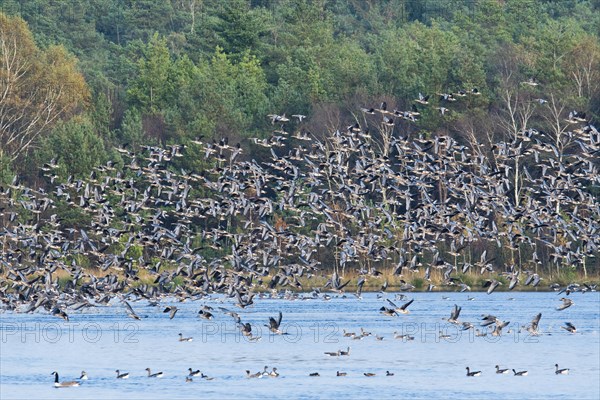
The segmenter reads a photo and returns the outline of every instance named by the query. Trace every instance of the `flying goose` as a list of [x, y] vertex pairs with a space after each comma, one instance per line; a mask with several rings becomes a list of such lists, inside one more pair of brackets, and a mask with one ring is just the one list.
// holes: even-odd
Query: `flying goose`
[[446, 319], [449, 323], [458, 324], [459, 324], [458, 318], [462, 309], [462, 308], [455, 304], [450, 316], [450, 318]]
[[538, 313], [532, 320], [530, 325], [527, 329], [531, 334], [535, 336], [539, 334], [538, 328], [540, 319], [541, 319], [542, 314], [540, 313]]
[[469, 367], [466, 367], [467, 373], [466, 375], [470, 377], [479, 376], [483, 373], [480, 371], [473, 371], [471, 372]]
[[394, 311], [397, 312], [404, 314], [408, 314], [410, 311], [406, 309], [413, 303], [414, 299], [412, 299], [401, 306], [399, 307], [394, 303], [391, 300], [387, 299], [388, 303], [393, 307], [394, 307]]
[[415, 101], [421, 104], [425, 105], [429, 104], [428, 99], [429, 99], [429, 95], [423, 96], [422, 93], [418, 93], [418, 97]]
[[571, 333], [576, 333], [577, 331], [576, 327], [570, 322], [565, 322], [565, 326], [561, 326], [561, 328], [566, 330], [567, 331]]
[[264, 325], [273, 333], [280, 335], [284, 333], [279, 329], [281, 324], [282, 318], [282, 313], [283, 312], [279, 311], [277, 320], [273, 317], [269, 317], [269, 325]]
[[531, 77], [526, 81], [521, 82], [521, 84], [530, 86], [534, 87], [539, 85], [539, 83], [535, 81], [533, 77]]
[[566, 309], [567, 308], [568, 308], [574, 304], [574, 303], [571, 299], [562, 297], [564, 298], [559, 299], [564, 303], [555, 309], [559, 311]]
[[170, 312], [169, 317], [171, 319], [173, 319], [178, 310], [179, 309], [175, 306], [168, 306], [163, 310], [163, 314], [164, 313]]
[[123, 299], [122, 300], [122, 301], [125, 305], [128, 316], [136, 320], [140, 320], [140, 317], [135, 313], [133, 309], [128, 302]]
[[213, 318], [213, 314], [208, 311], [204, 309], [202, 309], [198, 312], [198, 316], [201, 318], [209, 320]]
[[393, 309], [389, 308], [387, 308], [384, 306], [382, 306], [379, 311], [383, 314], [387, 316], [398, 316], [397, 312]]
[[144, 369], [147, 371], [149, 379], [150, 378], [159, 378], [163, 377], [163, 372], [151, 373], [151, 369], [149, 368]]
[[50, 374], [55, 376], [55, 378], [54, 387], [58, 388], [67, 387], [75, 387], [80, 386], [80, 383], [76, 381], [73, 381], [59, 382], [59, 377], [58, 373], [55, 371]]
[[485, 288], [487, 287], [488, 288], [487, 293], [488, 295], [494, 292], [497, 287], [501, 285], [502, 285], [502, 283], [494, 279], [490, 280], [488, 280], [484, 283], [483, 287]]
[[52, 315], [56, 317], [58, 317], [64, 319], [65, 321], [69, 321], [69, 317], [68, 316], [65, 312], [61, 310], [57, 307], [55, 307], [52, 311]]
[[297, 118], [299, 123], [301, 123], [306, 117], [306, 115], [298, 114], [293, 114], [292, 116], [293, 118]]

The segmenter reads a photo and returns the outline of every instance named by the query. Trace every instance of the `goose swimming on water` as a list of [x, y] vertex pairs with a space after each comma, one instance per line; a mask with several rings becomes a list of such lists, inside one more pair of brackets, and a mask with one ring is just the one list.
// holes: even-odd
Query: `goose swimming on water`
[[528, 371], [525, 370], [521, 371], [517, 371], [514, 369], [512, 369], [512, 370], [514, 374], [514, 376], [526, 376], [528, 375]]
[[55, 387], [59, 388], [66, 387], [75, 387], [80, 386], [80, 383], [76, 381], [72, 381], [60, 382], [58, 373], [55, 370], [54, 372], [50, 374], [55, 376], [54, 388]]
[[120, 372], [118, 369], [115, 371], [117, 375], [116, 378], [119, 379], [128, 379], [129, 377], [129, 373], [125, 372], [126, 373], [120, 373]]
[[88, 376], [86, 372], [87, 371], [82, 371], [80, 376], [79, 379], [80, 380], [88, 380]]
[[497, 366], [496, 364], [495, 369], [496, 367], [496, 373], [499, 374], [507, 374], [511, 371], [508, 369], [500, 369], [498, 364]]
[[249, 370], [246, 370], [246, 378], [259, 378], [257, 377], [262, 376], [262, 372], [258, 372], [253, 374], [251, 374]]
[[147, 371], [149, 379], [150, 378], [159, 378], [163, 377], [163, 372], [151, 373], [151, 369], [149, 368], [144, 369]]
[[183, 337], [182, 333], [179, 333], [179, 339], [177, 339], [181, 342], [189, 342], [193, 341], [193, 337]]
[[559, 369], [559, 365], [557, 364], [555, 364], [555, 369], [556, 367], [555, 374], [562, 374], [564, 375], [569, 374], [570, 370], [570, 369], [567, 368]]
[[466, 375], [470, 377], [479, 376], [483, 373], [480, 371], [470, 371], [470, 368], [468, 367], [466, 367], [467, 373]]

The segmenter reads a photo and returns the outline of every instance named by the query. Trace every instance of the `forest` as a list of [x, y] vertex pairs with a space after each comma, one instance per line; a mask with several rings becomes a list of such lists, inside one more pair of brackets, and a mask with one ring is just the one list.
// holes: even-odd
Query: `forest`
[[[367, 123], [367, 116], [376, 110], [413, 110], [385, 126], [373, 124], [373, 130], [426, 141], [443, 136], [493, 159], [498, 143], [513, 143], [532, 132], [551, 138], [560, 162], [579, 150], [578, 138], [595, 131], [600, 115], [600, 0], [255, 0], [230, 0], [214, 2], [199, 0], [70, 0], [0, 0], [0, 186], [20, 184], [49, 189], [55, 180], [63, 182], [89, 178], [108, 162], [120, 168], [130, 163], [129, 155], [155, 147], [186, 146], [186, 156], [169, 166], [175, 172], [207, 176], [219, 162], [203, 155], [210, 143], [238, 146], [241, 160], [267, 162], [276, 156], [262, 143], [289, 132], [310, 133], [317, 142], [329, 140], [334, 133]], [[537, 180], [547, 169], [535, 168], [541, 161], [530, 153], [510, 159], [514, 186], [506, 193], [515, 208], [525, 201], [523, 182]], [[85, 218], [62, 208], [52, 211], [77, 228], [89, 225]], [[597, 204], [599, 182], [591, 177], [580, 189]], [[433, 201], [446, 202], [442, 188], [433, 192]], [[597, 153], [591, 152], [589, 164], [598, 167]], [[498, 260], [510, 264], [515, 258], [500, 256]], [[51, 165], [53, 177], [43, 171]], [[588, 251], [592, 260], [597, 248]], [[476, 259], [483, 247], [473, 253]]]

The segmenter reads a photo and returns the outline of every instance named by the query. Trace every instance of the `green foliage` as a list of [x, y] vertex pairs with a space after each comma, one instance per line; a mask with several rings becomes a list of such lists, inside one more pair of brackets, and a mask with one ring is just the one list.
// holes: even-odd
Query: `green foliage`
[[4, 185], [10, 183], [13, 178], [14, 174], [12, 170], [12, 164], [7, 156], [2, 156], [4, 155], [0, 154], [0, 184]]
[[74, 118], [64, 123], [59, 124], [53, 131], [47, 139], [44, 144], [47, 149], [56, 160], [59, 166], [59, 170], [64, 176], [71, 175], [80, 177], [89, 175], [93, 168], [106, 162], [108, 158], [102, 138], [98, 136], [90, 119], [84, 117], [82, 118]]
[[132, 149], [136, 149], [144, 143], [144, 136], [141, 116], [140, 112], [133, 108], [126, 111], [123, 120], [119, 134], [120, 139], [122, 143], [128, 145]]
[[[270, 128], [266, 113], [307, 113], [325, 108], [344, 119], [359, 106], [373, 106], [384, 98], [400, 108], [409, 107], [419, 92], [437, 97], [435, 93], [477, 87], [484, 95], [465, 99], [443, 119], [433, 106], [422, 111], [419, 127], [433, 134], [449, 129], [457, 131], [466, 126], [478, 127], [477, 136], [483, 133], [481, 119], [486, 119], [500, 106], [503, 81], [509, 75], [514, 83], [533, 77], [543, 83], [543, 92], [559, 95], [569, 107], [585, 110], [592, 116], [600, 104], [600, 13], [597, 4], [588, 0], [390, 0], [362, 2], [344, 0], [200, 1], [100, 0], [60, 2], [48, 0], [23, 1], [4, 0], [1, 9], [9, 15], [20, 15], [28, 23], [36, 45], [58, 58], [57, 43], [76, 55], [79, 67], [93, 94], [88, 119], [92, 125], [69, 130], [69, 135], [80, 131], [71, 142], [80, 144], [91, 139], [80, 132], [91, 131], [110, 149], [119, 144], [129, 144], [133, 149], [145, 143], [185, 142], [190, 139], [211, 140], [226, 136], [234, 143], [251, 137], [267, 135]], [[0, 163], [5, 177], [23, 165], [34, 167], [54, 156], [67, 131], [63, 127], [52, 145], [36, 142], [26, 164]], [[87, 158], [63, 164], [88, 171], [92, 161]], [[198, 159], [188, 165], [194, 172], [204, 167]], [[23, 42], [22, 52], [34, 46]], [[590, 77], [581, 84], [575, 77]]]

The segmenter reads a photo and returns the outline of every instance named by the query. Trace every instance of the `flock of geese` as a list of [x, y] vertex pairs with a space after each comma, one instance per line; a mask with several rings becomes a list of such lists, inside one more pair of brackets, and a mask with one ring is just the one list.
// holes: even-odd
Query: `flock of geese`
[[[58, 388], [75, 387], [81, 386], [82, 382], [89, 379], [87, 373], [83, 370], [79, 379], [72, 381], [60, 381], [58, 372], [54, 371], [51, 375], [55, 377], [54, 387]], [[246, 378], [278, 378], [280, 374], [275, 366], [269, 372], [269, 367], [265, 366], [263, 370], [252, 374], [249, 370], [245, 370]], [[186, 383], [193, 382], [193, 377], [199, 377], [206, 380], [213, 380], [214, 378], [206, 375], [199, 370], [194, 371], [192, 368], [188, 368], [189, 372], [185, 379]], [[514, 376], [528, 376], [528, 370], [517, 371], [514, 369], [502, 369], [496, 364], [496, 374], [508, 374], [512, 371]], [[571, 370], [567, 368], [559, 368], [558, 364], [555, 364], [555, 375], [568, 375]], [[148, 378], [161, 378], [164, 376], [163, 372], [152, 373], [150, 368], [146, 368]], [[470, 367], [466, 367], [468, 377], [482, 376], [482, 371], [471, 371]], [[122, 373], [116, 369], [117, 379], [129, 379], [129, 373]], [[348, 376], [348, 372], [336, 371], [336, 377], [344, 377]], [[364, 377], [373, 377], [378, 374], [371, 372], [363, 372]], [[308, 374], [311, 377], [320, 377], [320, 372], [313, 372]], [[396, 375], [388, 370], [385, 372], [385, 376], [390, 377]]]
[[[444, 290], [472, 290], [462, 276], [472, 271], [483, 277], [488, 295], [501, 288], [511, 290], [518, 286], [540, 286], [539, 269], [556, 274], [564, 270], [597, 270], [600, 204], [598, 200], [600, 133], [579, 111], [569, 112], [554, 133], [524, 126], [508, 135], [507, 139], [484, 144], [443, 135], [430, 136], [401, 124], [417, 122], [424, 107], [429, 107], [430, 97], [420, 93], [410, 111], [390, 110], [384, 101], [378, 108], [362, 107], [362, 116], [345, 128], [315, 135], [306, 129], [305, 115], [293, 114], [298, 129], [291, 135], [284, 127], [291, 120], [284, 115], [269, 114], [270, 121], [282, 126], [267, 138], [255, 138], [252, 150], [223, 138], [207, 142], [193, 140], [189, 145], [143, 146], [139, 149], [117, 148], [120, 158], [95, 168], [89, 176], [60, 179], [55, 159], [41, 168], [49, 189], [24, 186], [17, 177], [0, 189], [0, 309], [23, 313], [42, 312], [67, 320], [70, 312], [105, 305], [117, 297], [128, 317], [141, 319], [129, 302], [147, 300], [156, 304], [167, 295], [180, 301], [200, 299], [211, 294], [222, 294], [242, 310], [253, 305], [255, 296], [311, 290], [311, 298], [327, 298], [326, 290], [342, 294], [349, 286], [348, 271], [358, 278], [352, 284], [359, 299], [366, 280], [379, 281], [386, 271], [401, 279], [400, 291], [412, 291], [417, 277], [434, 290], [433, 275], [438, 275]], [[475, 90], [439, 94], [439, 111], [443, 116], [459, 97], [480, 94]], [[549, 286], [566, 294], [596, 290], [595, 285], [574, 283], [565, 287]], [[195, 173], [180, 168], [182, 158], [196, 159], [205, 166], [203, 172]], [[392, 317], [407, 312], [412, 300], [400, 306], [382, 307], [379, 312]], [[232, 314], [243, 334], [252, 338], [252, 326], [236, 313]], [[507, 323], [491, 315], [488, 321], [498, 336]], [[281, 313], [266, 326], [275, 334], [281, 334]], [[197, 317], [212, 319], [214, 310], [204, 306]], [[563, 310], [575, 304], [565, 296], [557, 310]], [[169, 305], [164, 312], [174, 319], [178, 308]], [[461, 308], [457, 306], [449, 321], [457, 321]], [[569, 323], [563, 328], [573, 333], [576, 328]], [[388, 281], [381, 283], [381, 291], [388, 289]]]
[[[512, 371], [514, 376], [528, 376], [528, 370], [517, 371], [514, 369], [501, 369], [498, 364], [495, 366], [496, 372], [495, 370], [496, 374], [508, 374]], [[555, 375], [568, 375], [570, 371], [569, 367], [560, 369], [558, 365], [559, 364], [555, 364]], [[469, 367], [465, 367], [467, 372], [466, 375], [470, 377], [482, 376], [482, 371], [471, 371]]]

